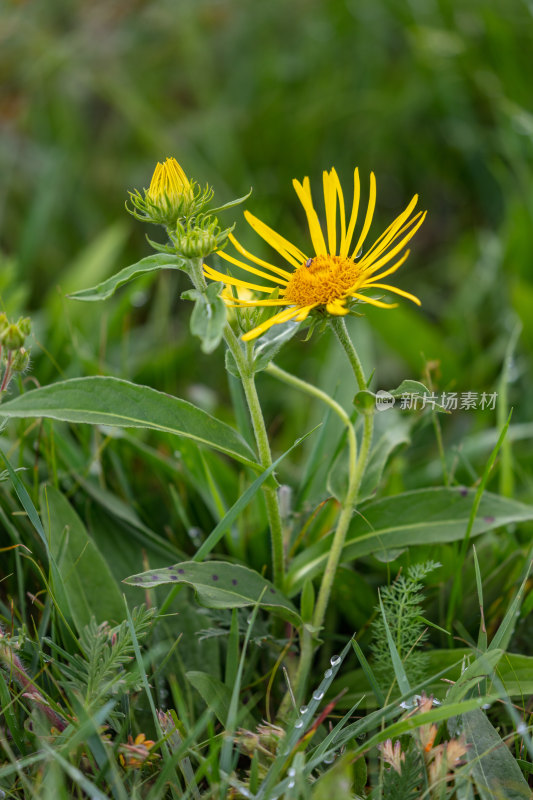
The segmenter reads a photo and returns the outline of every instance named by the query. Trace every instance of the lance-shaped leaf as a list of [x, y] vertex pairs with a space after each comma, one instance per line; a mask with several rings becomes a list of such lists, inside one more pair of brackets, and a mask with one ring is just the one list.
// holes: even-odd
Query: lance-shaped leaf
[[179, 563], [162, 569], [152, 570], [128, 577], [124, 582], [128, 584], [148, 588], [168, 583], [178, 584], [182, 583], [191, 585], [195, 589], [200, 603], [211, 608], [233, 608], [259, 605], [274, 612], [296, 625], [301, 625], [301, 620], [293, 604], [269, 581], [253, 570], [241, 565], [215, 561], [200, 563], [191, 561]]
[[[362, 556], [375, 555], [406, 546], [436, 544], [462, 540], [466, 532], [475, 495], [475, 489], [457, 488], [432, 488], [412, 491], [363, 504], [352, 519], [342, 553], [342, 561], [346, 562]], [[474, 537], [500, 526], [533, 519], [533, 507], [508, 498], [486, 492], [481, 499], [475, 521], [470, 536]], [[299, 554], [293, 561], [288, 576], [291, 597], [301, 589], [306, 579], [313, 578], [324, 570], [331, 547], [332, 538], [330, 534]]]
[[95, 376], [68, 380], [28, 392], [0, 406], [0, 416], [24, 418], [29, 417], [44, 417], [72, 423], [84, 423], [157, 430], [189, 438], [225, 453], [255, 469], [259, 469], [253, 451], [237, 431], [190, 403], [150, 388], [112, 377]]
[[93, 301], [104, 300], [112, 296], [117, 289], [134, 279], [144, 274], [164, 269], [183, 270], [186, 264], [184, 259], [174, 255], [160, 253], [156, 255], [149, 256], [134, 264], [127, 267], [95, 286], [72, 293], [68, 296], [72, 299], [84, 301]]

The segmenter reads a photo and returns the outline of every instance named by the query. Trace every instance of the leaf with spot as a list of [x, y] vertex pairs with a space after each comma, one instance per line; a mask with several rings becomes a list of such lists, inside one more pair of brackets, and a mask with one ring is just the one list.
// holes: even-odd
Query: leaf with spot
[[[474, 489], [438, 487], [411, 491], [378, 500], [373, 500], [363, 504], [351, 521], [342, 552], [341, 561], [346, 562], [362, 556], [374, 555], [409, 546], [437, 544], [463, 540], [476, 493]], [[470, 537], [475, 537], [500, 526], [533, 520], [533, 506], [491, 493], [485, 492], [481, 499]], [[288, 595], [292, 596], [301, 590], [306, 580], [313, 578], [324, 570], [330, 552], [332, 536], [328, 535], [299, 553], [293, 560], [288, 573]]]
[[234, 608], [258, 605], [282, 617], [297, 626], [301, 625], [301, 619], [294, 605], [269, 581], [253, 570], [241, 565], [215, 561], [200, 563], [191, 561], [179, 563], [162, 569], [148, 571], [129, 577], [123, 582], [145, 588], [150, 588], [169, 583], [190, 585], [195, 589], [199, 602], [209, 608]]

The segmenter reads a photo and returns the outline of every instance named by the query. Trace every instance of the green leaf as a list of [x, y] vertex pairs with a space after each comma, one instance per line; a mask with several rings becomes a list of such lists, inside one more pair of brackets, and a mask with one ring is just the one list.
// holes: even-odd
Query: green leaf
[[262, 485], [275, 470], [277, 467], [286, 456], [307, 439], [317, 428], [313, 429], [295, 441], [293, 445], [280, 456], [266, 469], [262, 472], [246, 490], [242, 493], [234, 504], [226, 513], [202, 544], [197, 551], [194, 557], [194, 561], [200, 561], [206, 557], [221, 539], [223, 535], [231, 526]]
[[446, 699], [448, 703], [459, 702], [475, 686], [483, 679], [492, 675], [503, 654], [502, 650], [493, 649], [493, 651], [481, 654], [471, 663], [462, 670], [460, 675], [448, 691]]
[[137, 385], [124, 380], [111, 377], [96, 376], [72, 379], [34, 390], [4, 404], [0, 407], [0, 416], [15, 417], [45, 417], [67, 422], [151, 429], [167, 432], [186, 437], [219, 450], [258, 470], [253, 452], [241, 436], [229, 426], [188, 402], [157, 391], [149, 387]]
[[232, 608], [256, 605], [264, 592], [260, 605], [285, 618], [295, 625], [301, 625], [301, 619], [292, 603], [267, 580], [258, 573], [241, 565], [217, 561], [200, 563], [189, 561], [158, 570], [152, 570], [128, 577], [124, 582], [128, 584], [148, 588], [167, 583], [179, 584], [183, 583], [193, 586], [201, 603], [210, 608]]
[[225, 367], [228, 373], [234, 377], [240, 380], [240, 374], [234, 357], [230, 350], [226, 348], [225, 355]]
[[300, 323], [293, 321], [289, 321], [279, 325], [275, 325], [261, 336], [254, 348], [253, 357], [253, 367], [255, 372], [265, 369], [279, 351], [283, 345], [287, 342], [296, 334], [300, 327]]
[[223, 287], [222, 283], [214, 282], [209, 284], [205, 292], [201, 292], [194, 289], [182, 293], [182, 299], [194, 300], [195, 303], [190, 321], [190, 327], [191, 333], [202, 341], [202, 351], [206, 353], [212, 353], [221, 341], [226, 320], [226, 307], [223, 300], [218, 296]]
[[93, 287], [81, 290], [68, 295], [71, 299], [86, 301], [95, 301], [104, 300], [113, 295], [118, 288], [143, 274], [158, 271], [162, 269], [182, 270], [186, 263], [184, 259], [174, 255], [162, 254], [157, 254], [145, 258], [138, 262], [123, 269], [109, 278]]
[[403, 380], [399, 386], [396, 389], [388, 390], [394, 397], [400, 397], [404, 394], [419, 395], [430, 394], [430, 390], [422, 383], [418, 381], [407, 379], [409, 380]]
[[477, 709], [462, 715], [465, 737], [469, 747], [467, 755], [471, 772], [482, 800], [493, 800], [497, 798], [504, 800], [531, 800], [531, 792], [514, 757], [486, 716], [481, 710]]
[[446, 410], [436, 399], [436, 395], [420, 382], [412, 380], [404, 380], [396, 389], [373, 392], [367, 389], [357, 392], [352, 402], [361, 414], [370, 414], [379, 411], [390, 410], [395, 406], [397, 400], [406, 397], [413, 398], [412, 403], [405, 407], [420, 410], [427, 408], [441, 410]]
[[517, 619], [519, 615], [523, 596], [527, 585], [531, 568], [531, 562], [528, 566], [526, 574], [516, 595], [510, 605], [498, 629], [488, 647], [489, 651], [498, 648], [506, 648], [508, 645], [515, 627]]
[[45, 521], [45, 528], [52, 556], [56, 560], [61, 578], [62, 589], [78, 632], [90, 622], [93, 615], [99, 623], [105, 620], [114, 623], [124, 620], [124, 607], [120, 590], [108, 567], [107, 563], [88, 534], [82, 522], [70, 504], [58, 490], [50, 486], [45, 486], [41, 493], [42, 517]]
[[[401, 446], [410, 442], [411, 417], [402, 417], [398, 414], [394, 424], [384, 432], [373, 447], [371, 451], [359, 492], [359, 502], [371, 496], [380, 483], [386, 465], [392, 454]], [[348, 454], [347, 449], [343, 448], [336, 458], [328, 476], [328, 490], [340, 503], [344, 500], [348, 487]]]
[[402, 695], [409, 693], [411, 689], [403, 664], [393, 639], [389, 626], [381, 596], [379, 596], [379, 602], [384, 624], [387, 641], [395, 676], [398, 686]]
[[216, 678], [209, 673], [201, 671], [189, 671], [185, 673], [187, 678], [201, 696], [207, 706], [215, 715], [221, 724], [225, 725], [228, 715], [231, 701], [232, 689]]
[[209, 210], [209, 214], [214, 214], [219, 212], [236, 206], [244, 202], [251, 196], [253, 190], [254, 189], [250, 188], [249, 192], [245, 195], [229, 202], [223, 205]]
[[357, 770], [357, 781], [358, 787], [355, 791], [363, 791], [365, 786], [366, 770], [364, 758], [359, 759], [352, 764], [353, 759], [350, 752], [337, 761], [335, 765], [322, 774], [314, 784], [311, 796], [312, 800], [331, 800], [331, 798], [348, 798], [353, 795], [351, 794], [354, 782], [354, 771]]
[[[463, 539], [470, 516], [475, 490], [460, 488], [431, 488], [408, 492], [363, 504], [352, 519], [342, 554], [342, 561], [348, 561], [352, 559], [406, 546], [439, 544]], [[481, 500], [471, 534], [472, 538], [506, 524], [533, 519], [533, 506], [485, 492]], [[321, 573], [325, 567], [331, 546], [331, 534], [298, 555], [292, 563], [288, 576], [289, 596], [297, 593], [302, 587], [305, 580]]]

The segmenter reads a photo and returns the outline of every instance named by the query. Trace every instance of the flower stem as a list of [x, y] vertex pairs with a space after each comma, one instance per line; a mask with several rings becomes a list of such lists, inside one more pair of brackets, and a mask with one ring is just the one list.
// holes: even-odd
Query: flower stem
[[[267, 468], [272, 464], [272, 460], [269, 442], [261, 407], [255, 383], [254, 373], [249, 361], [229, 323], [227, 323], [224, 330], [225, 341], [235, 360], [243, 387], [252, 423], [260, 461], [262, 467]], [[273, 571], [275, 585], [282, 589], [284, 584], [285, 568], [285, 560], [283, 540], [283, 528], [276, 489], [266, 483], [262, 486], [265, 500], [271, 536]]]
[[[254, 373], [249, 350], [244, 350], [229, 323], [225, 323], [224, 332], [224, 339], [235, 361], [241, 379], [252, 423], [261, 466], [267, 468], [272, 465], [272, 460], [269, 442], [261, 407], [255, 384]], [[265, 501], [271, 536], [271, 540], [274, 584], [283, 590], [285, 574], [285, 560], [283, 540], [283, 528], [276, 489], [266, 481], [262, 488]], [[190, 258], [188, 272], [195, 287], [199, 291], [205, 291], [207, 284], [203, 271], [203, 258]]]
[[[316, 628], [322, 628], [332, 587], [344, 545], [345, 539], [364, 472], [370, 449], [373, 431], [373, 413], [365, 415], [362, 440], [359, 456], [355, 462], [350, 461], [349, 482], [348, 489], [343, 503], [322, 581], [314, 613], [313, 623]], [[345, 322], [341, 316], [331, 320], [331, 325], [350, 362], [360, 391], [366, 388], [366, 382], [362, 365], [347, 330]]]
[[[349, 454], [349, 487], [353, 483], [352, 478], [356, 472], [358, 463], [357, 456], [357, 442], [354, 428], [349, 416], [339, 403], [317, 387], [283, 370], [271, 362], [266, 369], [267, 372], [287, 384], [321, 400], [334, 411], [346, 427], [348, 440]], [[310, 630], [304, 626], [300, 633], [300, 659], [295, 678], [295, 694], [297, 703], [302, 702], [305, 685], [314, 650], [314, 637]], [[315, 620], [318, 614], [322, 623], [325, 612], [319, 611], [319, 602], [326, 605], [331, 587], [329, 588], [327, 597], [322, 591], [323, 581], [314, 615]], [[279, 713], [282, 718], [290, 708], [287, 696], [282, 703]]]
[[[357, 457], [354, 447], [350, 455], [348, 488], [337, 524], [314, 611], [312, 624], [313, 630], [318, 632], [323, 626], [331, 592], [339, 563], [341, 558], [348, 529], [368, 458], [373, 434], [373, 414], [367, 414], [364, 418], [363, 432], [360, 450]], [[366, 388], [366, 380], [361, 362], [348, 333], [344, 319], [339, 317], [331, 320], [330, 324], [351, 365], [360, 391]], [[300, 700], [304, 690], [312, 660], [314, 648], [310, 645], [310, 636], [304, 632], [299, 666], [295, 681], [295, 694], [298, 702]], [[334, 401], [329, 397], [329, 405], [333, 408]], [[320, 390], [316, 390], [313, 394], [321, 396]]]

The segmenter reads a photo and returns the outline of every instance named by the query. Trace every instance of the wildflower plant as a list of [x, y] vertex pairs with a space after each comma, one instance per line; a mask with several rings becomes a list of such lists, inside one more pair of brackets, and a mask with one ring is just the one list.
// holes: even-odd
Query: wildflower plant
[[[195, 550], [186, 556], [149, 530], [159, 564], [152, 567], [143, 552], [143, 572], [121, 576], [132, 592], [144, 590], [148, 604], [163, 597], [158, 610], [129, 612], [117, 587], [104, 616], [87, 620], [87, 596], [80, 598], [76, 578], [88, 553], [102, 589], [113, 580], [58, 489], [45, 494], [41, 521], [17, 473], [0, 453], [49, 564], [61, 629], [79, 651], [72, 657], [50, 642], [73, 708], [51, 714], [44, 692], [30, 689], [31, 680], [15, 650], [0, 630], [0, 659], [26, 697], [29, 691], [48, 721], [58, 718], [60, 733], [82, 747], [72, 710], [79, 709], [112, 726], [114, 741], [93, 750], [90, 772], [116, 789], [117, 773], [155, 775], [160, 760], [166, 763], [148, 796], [153, 800], [171, 773], [175, 788], [192, 797], [249, 797], [260, 800], [282, 797], [348, 796], [352, 786], [357, 797], [450, 799], [474, 740], [466, 715], [495, 700], [487, 685], [510, 638], [528, 578], [527, 573], [490, 646], [483, 619], [473, 661], [452, 682], [441, 707], [423, 693], [431, 680], [424, 654], [423, 579], [438, 566], [434, 561], [409, 567], [380, 594], [380, 612], [373, 623], [369, 662], [355, 639], [331, 657], [319, 682], [311, 670], [320, 644], [327, 634], [326, 621], [336, 581], [358, 592], [357, 576], [338, 568], [362, 556], [391, 560], [445, 522], [444, 542], [463, 541], [463, 561], [470, 536], [533, 517], [531, 509], [501, 497], [482, 498], [488, 474], [501, 445], [500, 440], [478, 488], [466, 489], [448, 485], [370, 501], [392, 449], [373, 440], [378, 406], [345, 318], [361, 316], [367, 306], [390, 311], [389, 293], [420, 306], [419, 297], [389, 281], [407, 261], [408, 245], [425, 220], [416, 195], [381, 234], [370, 236], [378, 190], [372, 173], [365, 204], [357, 168], [348, 204], [335, 168], [322, 173], [323, 212], [314, 201], [309, 177], [293, 183], [307, 220], [309, 242], [297, 246], [246, 209], [245, 220], [274, 254], [269, 259], [247, 249], [234, 234], [235, 221], [222, 222], [227, 211], [250, 196], [215, 207], [213, 189], [191, 179], [173, 157], [156, 166], [148, 189], [131, 191], [128, 210], [138, 220], [163, 227], [164, 241], [148, 239], [155, 253], [71, 298], [86, 302], [103, 301], [133, 278], [166, 269], [183, 271], [191, 282], [181, 299], [193, 302], [189, 328], [207, 354], [225, 344], [224, 363], [243, 389], [235, 401], [240, 431], [189, 401], [108, 375], [69, 379], [27, 392], [2, 404], [4, 417], [45, 418], [109, 427], [150, 429], [213, 449], [227, 460], [216, 465], [191, 448], [219, 518], [205, 537], [190, 537]], [[334, 470], [344, 455], [345, 475], [335, 482], [335, 499], [321, 496], [313, 509], [306, 505], [307, 474], [299, 487], [279, 487], [276, 472], [281, 462], [315, 431], [300, 430], [288, 450], [274, 458], [256, 382], [258, 371], [313, 400], [341, 423], [343, 434], [331, 447]], [[190, 720], [193, 704], [174, 675], [168, 680], [181, 718], [167, 708], [168, 692], [157, 695], [163, 669], [154, 656], [152, 686], [141, 646], [153, 624], [164, 622], [167, 637], [177, 644], [181, 616], [172, 614], [183, 586], [192, 587], [200, 604], [212, 611], [201, 638], [222, 640], [227, 654], [224, 678], [198, 669], [182, 672], [210, 709], [208, 719]], [[349, 410], [329, 392], [279, 367], [273, 359], [299, 333], [321, 333], [328, 329], [334, 334], [356, 395]], [[28, 319], [13, 323], [0, 317], [4, 392], [13, 374], [27, 364]], [[343, 706], [344, 686], [335, 687], [341, 666], [353, 649], [367, 685]], [[136, 691], [146, 694], [152, 725], [128, 728], [128, 702]], [[263, 568], [251, 568], [234, 542], [235, 527], [242, 526]], [[377, 790], [370, 795], [364, 758], [371, 747], [378, 765]], [[230, 503], [219, 487], [230, 472], [229, 459], [239, 465], [227, 485], [236, 492]], [[207, 759], [193, 742], [206, 734], [213, 747]], [[265, 708], [256, 714], [257, 686], [267, 684]], [[420, 383], [406, 381], [389, 395], [424, 389]], [[365, 717], [357, 709], [367, 696], [379, 706]], [[146, 527], [120, 506], [116, 514], [126, 523]], [[104, 506], [112, 506], [102, 486], [91, 488]], [[231, 557], [214, 556], [224, 537]], [[258, 679], [247, 669], [249, 654], [261, 671]], [[456, 718], [457, 730], [446, 734], [442, 723]], [[176, 494], [173, 498], [188, 529], [192, 528]], [[99, 731], [87, 724], [89, 750]], [[154, 451], [150, 456], [169, 465], [172, 459]], [[271, 559], [262, 556], [264, 530]], [[54, 521], [59, 529], [53, 549], [50, 543]], [[224, 624], [213, 628], [219, 614]]]
[[[183, 298], [196, 301], [191, 318], [191, 331], [203, 340], [204, 351], [213, 351], [222, 337], [227, 345], [227, 368], [240, 379], [251, 418], [260, 468], [271, 473], [273, 464], [267, 431], [255, 382], [255, 372], [265, 368], [278, 379], [320, 399], [338, 415], [346, 429], [349, 458], [349, 478], [316, 599], [312, 600], [307, 622], [299, 628], [301, 655], [295, 680], [298, 697], [304, 689], [314, 649], [324, 621], [329, 599], [371, 448], [374, 413], [363, 414], [363, 430], [359, 443], [352, 419], [338, 403], [326, 393], [278, 368], [271, 362], [278, 349], [296, 333], [297, 326], [311, 316], [330, 325], [351, 366], [359, 392], [367, 391], [368, 383], [358, 354], [343, 319], [366, 303], [386, 310], [395, 307], [379, 298], [387, 291], [421, 304], [417, 296], [382, 281], [402, 267], [409, 253], [405, 248], [425, 219], [425, 211], [414, 212], [418, 199], [417, 195], [365, 252], [376, 203], [376, 178], [371, 173], [369, 195], [362, 223], [358, 225], [361, 187], [358, 168], [354, 170], [352, 203], [348, 210], [336, 169], [323, 172], [325, 233], [313, 201], [309, 177], [293, 185], [306, 214], [311, 244], [302, 250], [246, 210], [245, 218], [256, 233], [274, 250], [281, 264], [264, 260], [248, 251], [232, 233], [233, 226], [221, 230], [215, 214], [247, 198], [242, 198], [217, 209], [208, 209], [214, 194], [207, 186], [202, 192], [172, 157], [162, 164], [158, 162], [148, 191], [130, 193], [131, 213], [140, 220], [163, 224], [169, 240], [166, 244], [151, 243], [190, 276], [194, 288], [184, 293]], [[275, 480], [272, 475], [262, 483], [270, 533], [273, 585], [282, 593], [287, 590], [287, 569], [284, 530]], [[260, 284], [215, 269], [209, 262], [214, 252], [230, 265], [263, 280]], [[96, 299], [99, 287], [73, 295], [84, 300]], [[233, 309], [238, 335], [226, 317], [225, 305]], [[268, 314], [249, 326], [253, 310]], [[229, 240], [240, 258], [221, 249]], [[119, 272], [114, 285], [123, 282]], [[290, 322], [290, 328], [274, 329]]]

